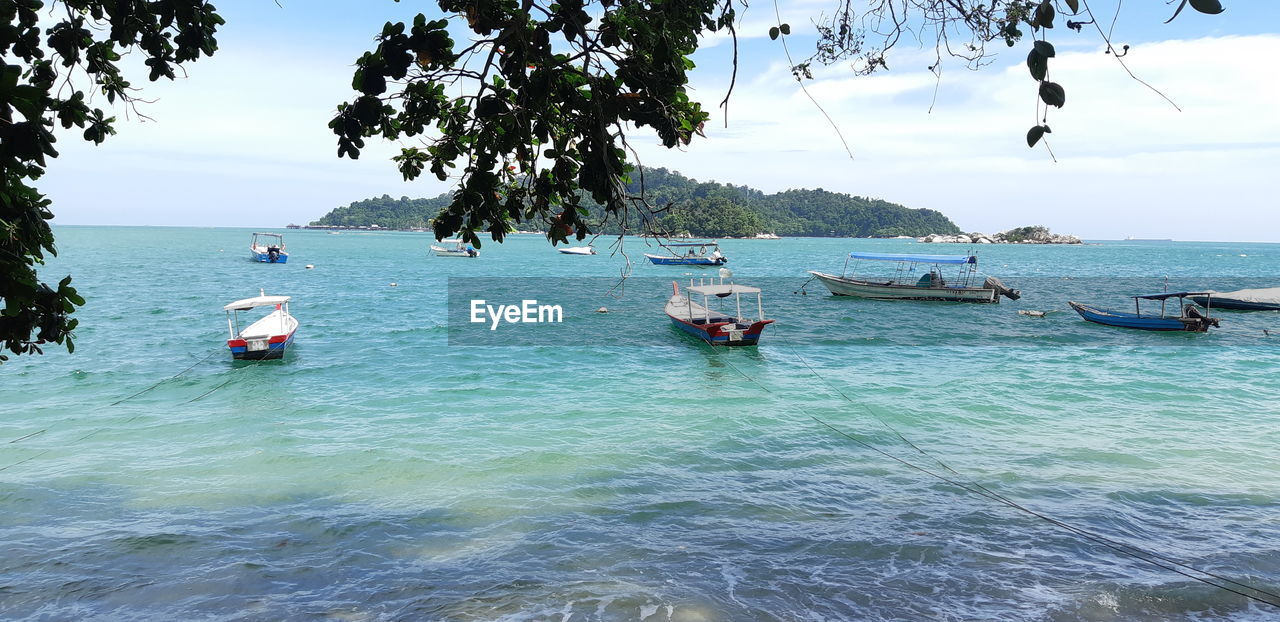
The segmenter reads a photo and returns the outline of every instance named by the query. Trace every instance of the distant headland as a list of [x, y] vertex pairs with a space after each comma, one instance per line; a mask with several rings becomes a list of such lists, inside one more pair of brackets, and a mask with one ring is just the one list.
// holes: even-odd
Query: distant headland
[[917, 238], [917, 242], [926, 243], [990, 244], [1082, 244], [1082, 240], [1076, 236], [1051, 233], [1047, 227], [1041, 226], [1025, 226], [989, 235], [981, 233], [939, 234], [932, 234]]
[[[633, 209], [627, 216], [625, 230], [635, 235], [645, 231], [644, 218], [652, 219], [657, 228], [674, 236], [771, 239], [775, 236], [834, 237], [916, 237], [932, 233], [959, 234], [961, 229], [942, 213], [931, 209], [914, 209], [883, 200], [818, 189], [796, 189], [770, 194], [745, 186], [698, 181], [662, 168], [646, 168], [643, 175], [645, 200], [651, 205], [664, 210], [655, 218]], [[310, 224], [297, 228], [417, 231], [431, 231], [431, 220], [452, 201], [453, 193], [445, 193], [433, 198], [395, 198], [385, 195], [356, 202], [334, 209]], [[593, 233], [618, 234], [625, 229], [616, 218], [606, 219], [604, 208], [584, 195], [580, 204], [588, 210]], [[511, 221], [510, 232], [545, 228], [545, 223]], [[629, 192], [638, 196], [641, 192], [638, 173], [628, 187]]]

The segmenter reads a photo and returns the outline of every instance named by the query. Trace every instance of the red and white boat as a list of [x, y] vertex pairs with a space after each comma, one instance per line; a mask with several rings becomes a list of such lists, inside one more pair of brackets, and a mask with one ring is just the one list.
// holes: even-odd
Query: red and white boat
[[[764, 317], [760, 289], [725, 281], [731, 274], [723, 268], [721, 279], [700, 279], [696, 286], [692, 278], [684, 294], [680, 292], [679, 285], [673, 280], [673, 294], [666, 304], [665, 311], [674, 325], [712, 345], [733, 346], [756, 346], [765, 326], [775, 321]], [[743, 315], [741, 294], [756, 294], [757, 319], [749, 319]], [[733, 303], [731, 309], [715, 308], [729, 306], [730, 297]], [[694, 302], [700, 296], [702, 301]]]
[[[236, 301], [223, 306], [228, 318], [228, 326], [230, 334], [227, 344], [235, 360], [280, 359], [292, 344], [299, 323], [288, 311], [289, 296], [268, 296], [260, 289], [260, 296]], [[272, 311], [242, 329], [240, 327], [240, 312], [248, 312], [261, 307], [275, 307]]]

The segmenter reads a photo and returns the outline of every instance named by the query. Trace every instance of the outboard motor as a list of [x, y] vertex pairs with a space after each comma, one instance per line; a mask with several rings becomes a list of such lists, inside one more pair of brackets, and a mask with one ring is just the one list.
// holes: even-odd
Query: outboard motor
[[987, 276], [984, 283], [984, 288], [994, 289], [998, 297], [1002, 295], [1012, 300], [1018, 300], [1020, 297], [1020, 291], [1015, 289], [1007, 288], [997, 277]]
[[267, 255], [269, 263], [274, 263], [278, 261], [280, 255], [280, 251], [278, 247], [268, 247]]

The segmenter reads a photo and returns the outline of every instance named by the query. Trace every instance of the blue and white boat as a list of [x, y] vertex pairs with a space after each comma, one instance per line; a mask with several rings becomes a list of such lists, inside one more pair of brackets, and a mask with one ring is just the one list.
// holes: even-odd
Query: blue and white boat
[[[1087, 321], [1110, 326], [1143, 330], [1156, 331], [1206, 332], [1210, 327], [1219, 327], [1219, 320], [1208, 315], [1210, 309], [1212, 293], [1204, 292], [1171, 292], [1165, 293], [1133, 296], [1135, 304], [1134, 313], [1102, 309], [1073, 301], [1068, 301], [1069, 305]], [[1160, 311], [1158, 315], [1150, 313], [1143, 314], [1141, 307], [1141, 300], [1160, 301]], [[1191, 297], [1204, 297], [1206, 312], [1201, 312], [1194, 304], [1186, 304], [1184, 299]], [[1172, 298], [1178, 298], [1179, 315], [1168, 315], [1166, 311], [1167, 301]]]
[[[914, 300], [989, 303], [998, 303], [1001, 295], [1015, 300], [1020, 297], [1019, 291], [1006, 287], [998, 278], [987, 276], [978, 287], [978, 280], [981, 276], [977, 268], [977, 257], [973, 255], [937, 255], [852, 252], [847, 257], [840, 276], [816, 271], [808, 271], [835, 295], [887, 300]], [[896, 262], [894, 270], [866, 270], [861, 274], [850, 271], [850, 259], [877, 262]], [[958, 266], [953, 279], [944, 278], [942, 266]]]
[[282, 235], [274, 233], [256, 232], [252, 234], [250, 249], [251, 261], [265, 263], [286, 263], [288, 258]]
[[[288, 311], [289, 296], [267, 296], [262, 289], [259, 296], [235, 301], [224, 306], [227, 316], [230, 336], [226, 343], [235, 360], [254, 360], [282, 358], [287, 349], [292, 345], [299, 323]], [[242, 329], [240, 325], [240, 312], [249, 312], [262, 307], [274, 307], [274, 309]]]
[[707, 242], [678, 242], [661, 244], [671, 253], [667, 255], [656, 255], [647, 253], [643, 255], [656, 265], [722, 266], [728, 262], [727, 258], [723, 255], [716, 240]]

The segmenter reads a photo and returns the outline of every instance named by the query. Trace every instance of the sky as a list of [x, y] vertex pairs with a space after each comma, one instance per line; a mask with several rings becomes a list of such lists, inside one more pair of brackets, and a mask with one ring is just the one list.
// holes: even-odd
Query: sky
[[[934, 63], [932, 46], [904, 40], [889, 58], [889, 71], [857, 78], [846, 63], [819, 68], [805, 86], [829, 116], [830, 123], [790, 76], [782, 45], [766, 36], [775, 21], [772, 4], [754, 3], [739, 18], [739, 75], [726, 113], [717, 106], [729, 87], [732, 45], [721, 35], [704, 39], [691, 78], [691, 95], [714, 113], [703, 138], [680, 150], [666, 150], [645, 130], [632, 136], [644, 166], [672, 168], [698, 180], [747, 185], [769, 192], [798, 188], [821, 188], [942, 211], [966, 231], [992, 232], [1035, 223], [1089, 239], [1146, 238], [1280, 242], [1280, 204], [1273, 189], [1280, 159], [1280, 90], [1272, 64], [1280, 54], [1280, 2], [1224, 0], [1225, 13], [1211, 17], [1188, 9], [1166, 26], [1173, 5], [1125, 2], [1115, 24], [1113, 42], [1132, 46], [1124, 59], [1134, 74], [1169, 97], [1177, 108], [1133, 78], [1104, 49], [1097, 32], [1054, 29], [1049, 39], [1058, 47], [1049, 75], [1067, 91], [1066, 106], [1048, 112], [1050, 154], [1042, 147], [1027, 149], [1024, 134], [1036, 121], [1036, 85], [1023, 65], [1030, 42], [1000, 52], [992, 64], [973, 72], [957, 62], [944, 63], [940, 81], [925, 68]], [[389, 159], [401, 145], [372, 139], [360, 160], [337, 159], [335, 138], [326, 126], [339, 103], [355, 98], [350, 85], [354, 60], [371, 48], [384, 22], [409, 20], [418, 12], [441, 16], [433, 1], [225, 0], [215, 3], [226, 20], [215, 56], [187, 66], [187, 76], [175, 82], [145, 83], [139, 109], [148, 119], [116, 108], [118, 134], [99, 147], [64, 132], [56, 145], [61, 153], [37, 185], [54, 201], [55, 224], [279, 227], [310, 222], [337, 207], [375, 195], [431, 197], [452, 189], [430, 175], [405, 183]], [[793, 27], [787, 44], [797, 60], [813, 51], [813, 19], [836, 8], [835, 0], [779, 1], [782, 19]], [[1098, 15], [1113, 15], [1115, 1], [1089, 2]]]

